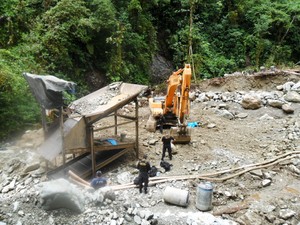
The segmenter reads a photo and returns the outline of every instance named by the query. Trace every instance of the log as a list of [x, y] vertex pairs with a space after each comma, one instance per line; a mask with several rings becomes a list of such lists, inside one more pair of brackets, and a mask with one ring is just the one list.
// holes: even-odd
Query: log
[[90, 188], [90, 183], [86, 181], [80, 177], [70, 170], [69, 169], [68, 173], [70, 177], [74, 180], [75, 180], [80, 183], [84, 185], [85, 186], [89, 186]]
[[[236, 168], [223, 170], [218, 172], [204, 174], [171, 176], [153, 177], [149, 178], [149, 186], [169, 181], [178, 180], [198, 179], [210, 181], [221, 182], [243, 174], [250, 171], [263, 168], [269, 167], [274, 165], [280, 162], [296, 157], [300, 152], [300, 151], [294, 151], [286, 153], [264, 162], [247, 165]], [[110, 187], [114, 190], [120, 190], [137, 187], [137, 185], [130, 183], [125, 184], [112, 186]], [[78, 176], [70, 170], [69, 174], [72, 178], [86, 186], [90, 186], [89, 183]], [[238, 170], [242, 170], [226, 177], [214, 177], [222, 175], [226, 173], [237, 171]]]
[[69, 177], [70, 181], [80, 186], [89, 190], [90, 189], [94, 189], [90, 186], [88, 186], [71, 177], [70, 178]]
[[246, 209], [250, 206], [249, 205], [244, 203], [240, 205], [231, 206], [227, 206], [217, 210], [218, 211], [214, 211], [213, 214], [215, 216], [221, 216], [223, 214], [231, 214], [239, 211], [245, 209]]

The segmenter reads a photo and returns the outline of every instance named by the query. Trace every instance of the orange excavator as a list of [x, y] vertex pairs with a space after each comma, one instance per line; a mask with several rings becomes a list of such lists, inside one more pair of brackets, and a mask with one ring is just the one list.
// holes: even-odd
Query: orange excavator
[[148, 131], [155, 132], [158, 125], [163, 126], [170, 126], [170, 135], [174, 137], [174, 143], [189, 143], [191, 139], [191, 129], [187, 126], [186, 122], [186, 118], [189, 114], [190, 110], [190, 105], [189, 94], [191, 82], [191, 76], [192, 76], [190, 64], [185, 64], [184, 69], [180, 69], [172, 74], [167, 81], [168, 85], [167, 94], [165, 97], [155, 97], [149, 98], [149, 107], [151, 111], [151, 114], [147, 122], [146, 128]]

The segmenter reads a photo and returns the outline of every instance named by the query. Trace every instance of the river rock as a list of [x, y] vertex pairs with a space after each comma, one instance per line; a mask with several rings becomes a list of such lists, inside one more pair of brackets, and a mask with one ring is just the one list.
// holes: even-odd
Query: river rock
[[36, 170], [40, 168], [40, 163], [32, 163], [34, 164], [27, 165], [24, 170], [24, 173], [26, 173]]
[[295, 84], [294, 82], [290, 81], [287, 82], [282, 85], [284, 91], [286, 92], [290, 91]]
[[264, 179], [262, 182], [262, 186], [265, 187], [271, 185], [272, 181], [269, 179]]
[[294, 110], [290, 104], [283, 104], [282, 107], [282, 109], [285, 113], [290, 114], [294, 113]]
[[245, 95], [241, 102], [242, 107], [245, 109], [250, 109], [254, 110], [260, 108], [262, 106], [262, 102], [261, 100], [258, 96], [254, 95], [246, 94], [248, 95]]
[[299, 94], [295, 91], [289, 91], [289, 93], [288, 91], [284, 97], [285, 100], [289, 102], [291, 102], [300, 103], [300, 94]]
[[279, 217], [286, 220], [292, 217], [296, 214], [293, 210], [287, 209], [281, 209], [279, 212]]
[[268, 99], [267, 104], [268, 102], [268, 105], [272, 107], [281, 109], [283, 104], [284, 104], [284, 101], [273, 99]]

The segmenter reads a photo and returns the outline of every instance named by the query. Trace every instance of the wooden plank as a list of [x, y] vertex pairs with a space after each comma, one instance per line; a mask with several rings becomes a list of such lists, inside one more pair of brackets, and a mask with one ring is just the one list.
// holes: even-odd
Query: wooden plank
[[90, 151], [86, 148], [77, 148], [75, 149], [70, 149], [66, 150], [66, 154], [80, 154], [80, 155], [85, 153]]
[[119, 116], [119, 117], [131, 120], [136, 121], [137, 119], [137, 117], [130, 116], [118, 114], [116, 115]]
[[118, 117], [117, 119], [117, 114], [115, 110], [114, 117], [115, 125], [114, 123], [115, 129], [115, 135], [119, 134], [118, 133], [117, 129], [118, 127], [118, 119], [117, 121]]
[[135, 143], [133, 142], [130, 143], [129, 143], [114, 145], [100, 146], [96, 146], [95, 144], [94, 149], [96, 151], [103, 151], [114, 150], [126, 148], [135, 148]]
[[129, 148], [127, 148], [123, 150], [109, 158], [101, 163], [97, 165], [97, 170], [105, 166], [118, 158], [126, 153], [131, 149]]
[[90, 126], [90, 138], [91, 136], [90, 145], [90, 150], [92, 158], [91, 157], [92, 161], [92, 175], [94, 176], [96, 172], [96, 160], [95, 155], [94, 142], [93, 127], [94, 126]]
[[136, 140], [135, 145], [136, 157], [139, 158], [139, 127], [138, 112], [138, 101], [136, 97], [135, 102], [135, 109], [136, 107], [135, 113], [135, 117], [137, 118], [135, 122], [135, 126], [136, 132], [135, 130]]
[[66, 153], [64, 145], [64, 139], [65, 141], [64, 134], [64, 125], [63, 110], [63, 106], [61, 106], [59, 113], [60, 111], [60, 130], [62, 141], [62, 147], [61, 145], [62, 151], [63, 163], [64, 167], [66, 163]]
[[116, 125], [112, 125], [108, 126], [95, 129], [94, 131], [98, 131], [103, 130], [114, 127], [116, 128], [118, 126], [124, 125], [130, 123], [135, 122], [133, 121], [125, 121], [127, 122], [123, 122]]

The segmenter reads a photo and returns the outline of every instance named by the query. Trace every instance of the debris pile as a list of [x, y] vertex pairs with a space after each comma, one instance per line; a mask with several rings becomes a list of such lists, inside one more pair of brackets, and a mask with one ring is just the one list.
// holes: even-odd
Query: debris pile
[[97, 95], [89, 97], [85, 97], [84, 99], [75, 101], [69, 106], [71, 110], [75, 113], [82, 115], [83, 114], [87, 114], [91, 113], [100, 106], [102, 105], [106, 105], [112, 98], [120, 94], [120, 92], [119, 88], [121, 84], [121, 82], [117, 82], [111, 84], [107, 86], [106, 90], [101, 95]]

